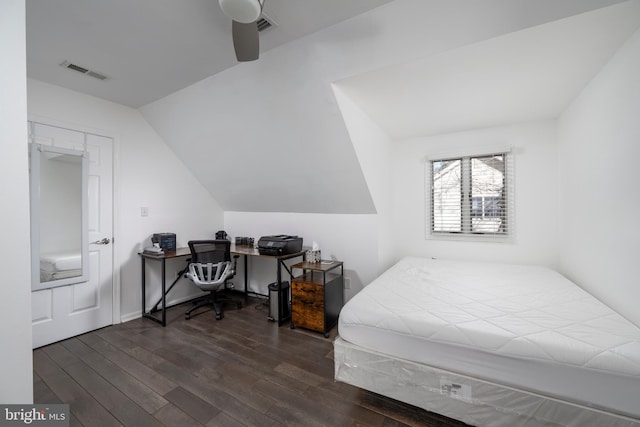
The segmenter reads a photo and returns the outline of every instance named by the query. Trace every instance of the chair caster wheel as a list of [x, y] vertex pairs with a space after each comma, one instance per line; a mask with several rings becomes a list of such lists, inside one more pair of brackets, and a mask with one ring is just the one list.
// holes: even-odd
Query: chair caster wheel
[[325, 332], [324, 335], [325, 338], [329, 338], [329, 334], [330, 336], [329, 332]]
[[190, 314], [185, 314], [185, 319], [188, 320], [191, 318]]
[[295, 326], [292, 322], [290, 325], [290, 329], [295, 329]]
[[215, 320], [221, 320], [224, 316], [221, 314], [216, 314], [215, 318], [217, 319]]

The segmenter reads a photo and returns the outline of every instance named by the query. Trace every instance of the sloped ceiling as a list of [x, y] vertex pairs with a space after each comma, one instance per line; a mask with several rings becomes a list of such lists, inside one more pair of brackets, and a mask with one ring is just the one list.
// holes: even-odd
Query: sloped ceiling
[[[237, 64], [233, 51], [231, 36], [231, 20], [223, 14], [216, 0], [26, 0], [27, 30], [27, 69], [29, 77], [136, 108], [163, 97]], [[261, 51], [266, 52], [276, 47], [374, 8], [392, 0], [266, 0], [264, 14], [275, 26], [261, 33], [260, 39]], [[65, 60], [108, 76], [109, 80], [99, 81], [58, 66]]]
[[640, 25], [640, 2], [636, 1], [596, 10], [501, 36], [452, 50], [350, 77], [335, 83], [368, 115], [394, 139], [399, 140], [419, 136], [447, 133], [558, 117], [561, 113]]
[[403, 138], [437, 132], [446, 132], [556, 116], [598, 70], [637, 25], [628, 17], [637, 11], [638, 0], [567, 19], [562, 19], [593, 7], [619, 2], [538, 1], [428, 2], [421, 0], [398, 0], [331, 27], [264, 53], [259, 61], [235, 66], [140, 109], [145, 117], [227, 211], [262, 211], [332, 213], [372, 213], [376, 210], [330, 85], [334, 82], [394, 138]]
[[[376, 213], [369, 187], [332, 89], [337, 86], [396, 143], [403, 138], [553, 117], [575, 96], [637, 25], [639, 0], [328, 0], [267, 0], [266, 12], [279, 26], [262, 34], [262, 57], [256, 62], [236, 64], [232, 51], [229, 20], [220, 13], [216, 0], [175, 1], [171, 0], [108, 1], [88, 0], [27, 0], [27, 69], [29, 77], [138, 108], [145, 118], [226, 211], [259, 211], [329, 213]], [[112, 77], [105, 83], [68, 71], [57, 65], [65, 59]]]

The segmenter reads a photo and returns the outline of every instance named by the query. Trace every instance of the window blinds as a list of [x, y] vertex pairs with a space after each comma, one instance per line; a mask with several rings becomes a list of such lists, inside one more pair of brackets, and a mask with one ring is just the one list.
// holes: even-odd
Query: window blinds
[[513, 179], [511, 154], [507, 153], [433, 160], [428, 161], [428, 173], [430, 193], [430, 222], [429, 227], [431, 234], [444, 234], [509, 236], [510, 232], [510, 222], [512, 207], [512, 183]]

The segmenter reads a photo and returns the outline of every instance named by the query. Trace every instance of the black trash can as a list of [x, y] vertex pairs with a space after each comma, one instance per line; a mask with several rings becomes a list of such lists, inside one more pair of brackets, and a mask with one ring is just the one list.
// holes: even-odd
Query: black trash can
[[277, 282], [274, 282], [268, 285], [269, 293], [269, 320], [280, 322], [290, 317], [289, 296], [290, 285], [289, 282], [281, 282], [279, 287]]

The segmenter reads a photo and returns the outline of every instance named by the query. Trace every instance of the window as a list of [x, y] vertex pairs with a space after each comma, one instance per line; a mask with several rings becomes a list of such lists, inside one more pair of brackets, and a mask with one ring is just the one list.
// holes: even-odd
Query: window
[[428, 161], [430, 213], [429, 229], [431, 235], [464, 235], [509, 236], [509, 220], [511, 213], [511, 193], [512, 179], [510, 156], [507, 152], [487, 155], [433, 160]]
[[477, 218], [495, 218], [500, 217], [501, 213], [500, 207], [501, 197], [499, 196], [472, 196], [472, 200], [471, 215], [472, 219]]

